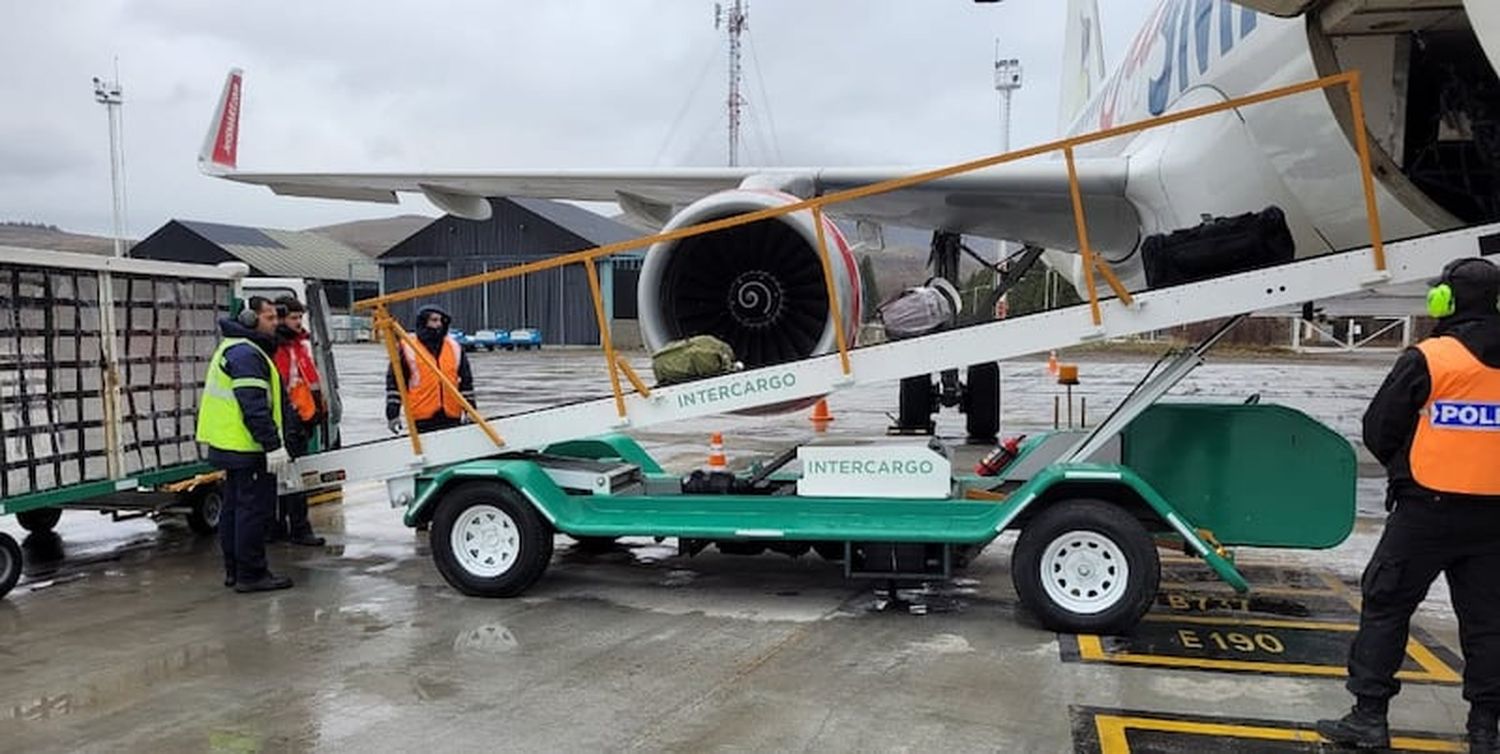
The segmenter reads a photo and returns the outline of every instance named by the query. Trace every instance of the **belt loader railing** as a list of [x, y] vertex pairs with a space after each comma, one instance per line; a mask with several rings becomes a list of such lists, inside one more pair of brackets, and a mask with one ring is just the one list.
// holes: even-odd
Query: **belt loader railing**
[[[776, 207], [565, 254], [538, 261], [397, 292], [355, 303], [356, 310], [373, 310], [374, 328], [386, 346], [403, 404], [413, 452], [421, 457], [424, 445], [411, 413], [398, 345], [401, 341], [441, 379], [442, 389], [452, 395], [497, 448], [507, 444], [494, 426], [469, 403], [429, 356], [389, 313], [388, 305], [575, 264], [583, 264], [588, 279], [619, 424], [629, 424], [630, 414], [622, 384], [622, 374], [637, 394], [648, 399], [652, 392], [614, 348], [605, 312], [595, 260], [661, 242], [677, 240], [804, 211], [812, 212], [830, 312], [840, 308], [823, 226], [824, 208], [1010, 162], [1061, 151], [1068, 170], [1068, 181], [1092, 324], [1097, 328], [1104, 326], [1096, 275], [1101, 276], [1119, 301], [1129, 308], [1135, 301], [1109, 266], [1090, 246], [1084, 207], [1075, 162], [1076, 147], [1208, 115], [1342, 85], [1348, 91], [1369, 229], [1373, 274], [1365, 282], [1378, 282], [1387, 269], [1373, 178], [1360, 84], [1360, 73], [1356, 70], [1082, 135], [1066, 138], [1019, 150], [811, 198]], [[849, 343], [840, 316], [832, 316], [840, 369], [846, 378], [853, 377]]]

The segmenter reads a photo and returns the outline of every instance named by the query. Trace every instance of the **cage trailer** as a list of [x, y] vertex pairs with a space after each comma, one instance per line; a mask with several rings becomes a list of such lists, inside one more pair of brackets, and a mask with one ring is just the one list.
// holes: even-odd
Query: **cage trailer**
[[[250, 278], [244, 264], [203, 265], [0, 247], [0, 514], [15, 516], [21, 528], [34, 534], [51, 532], [65, 510], [95, 510], [117, 519], [182, 515], [196, 533], [214, 532], [222, 508], [221, 474], [206, 464], [204, 450], [195, 440], [196, 413], [208, 362], [220, 339], [218, 322], [242, 296], [296, 293], [309, 303], [308, 320], [316, 339], [318, 364], [336, 389], [325, 301], [316, 283], [294, 279]], [[0, 598], [16, 585], [23, 571], [22, 550], [12, 536], [0, 531]], [[332, 428], [338, 424], [337, 391], [333, 388]]]

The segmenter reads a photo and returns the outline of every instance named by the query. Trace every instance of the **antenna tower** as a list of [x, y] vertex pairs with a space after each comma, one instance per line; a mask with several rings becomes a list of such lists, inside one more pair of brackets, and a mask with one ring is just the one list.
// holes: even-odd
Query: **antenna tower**
[[728, 110], [728, 166], [737, 166], [740, 140], [741, 117], [745, 102], [741, 93], [742, 73], [741, 61], [742, 49], [741, 37], [747, 26], [749, 0], [733, 0], [726, 12], [722, 4], [715, 5], [715, 28], [725, 28], [727, 33], [729, 54], [729, 70], [727, 106]]

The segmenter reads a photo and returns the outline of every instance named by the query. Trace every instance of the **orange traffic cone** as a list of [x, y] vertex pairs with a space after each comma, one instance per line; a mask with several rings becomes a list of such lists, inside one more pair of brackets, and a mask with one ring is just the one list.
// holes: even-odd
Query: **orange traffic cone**
[[815, 430], [820, 432], [826, 430], [828, 424], [834, 421], [825, 398], [817, 402], [814, 407], [810, 419], [814, 426]]
[[1049, 352], [1047, 363], [1047, 370], [1050, 374], [1057, 375], [1059, 370], [1059, 366], [1056, 351], [1053, 350]]
[[707, 463], [705, 467], [709, 472], [718, 471], [727, 471], [727, 459], [724, 451], [722, 433], [718, 432], [711, 433], [710, 448]]

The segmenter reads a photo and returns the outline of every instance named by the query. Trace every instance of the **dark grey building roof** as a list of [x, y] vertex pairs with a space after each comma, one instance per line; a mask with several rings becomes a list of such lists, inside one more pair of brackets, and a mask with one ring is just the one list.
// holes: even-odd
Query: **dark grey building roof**
[[352, 247], [314, 232], [265, 229], [196, 221], [178, 221], [180, 225], [209, 241], [266, 276], [299, 277], [329, 280], [344, 280], [352, 277], [357, 282], [376, 282], [379, 278], [378, 268], [369, 258]]
[[567, 203], [541, 199], [506, 197], [507, 200], [563, 228], [596, 245], [602, 245], [629, 240], [642, 235], [630, 227], [595, 213]]

